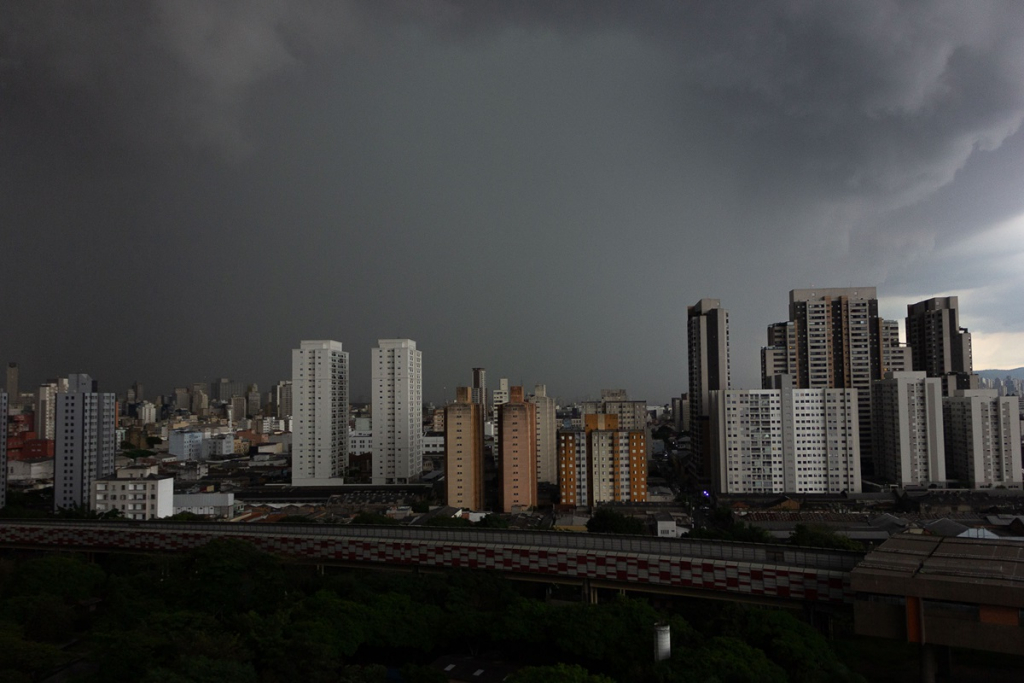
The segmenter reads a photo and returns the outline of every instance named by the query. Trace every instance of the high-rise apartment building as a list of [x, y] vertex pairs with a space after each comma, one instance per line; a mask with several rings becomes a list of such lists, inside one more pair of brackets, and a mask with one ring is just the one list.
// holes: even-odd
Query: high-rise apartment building
[[488, 397], [486, 385], [486, 370], [483, 368], [473, 368], [472, 401], [484, 407], [485, 421], [490, 415], [488, 408]]
[[204, 417], [209, 413], [209, 399], [207, 393], [201, 389], [194, 389], [191, 394], [191, 401], [190, 410], [193, 415]]
[[251, 384], [248, 388], [246, 395], [246, 406], [247, 416], [253, 417], [260, 414], [262, 409], [262, 397], [256, 384]]
[[999, 396], [997, 390], [955, 390], [954, 396], [943, 398], [945, 450], [948, 476], [972, 488], [1022, 488], [1020, 405], [1017, 396]]
[[583, 415], [617, 415], [619, 428], [629, 430], [645, 430], [648, 425], [648, 417], [646, 407], [646, 401], [630, 401], [625, 389], [602, 389], [600, 401], [586, 401], [581, 404], [581, 411]]
[[519, 512], [537, 506], [537, 424], [536, 405], [526, 401], [522, 386], [512, 386], [509, 391], [508, 400], [499, 405], [497, 416], [500, 426], [498, 444], [498, 505], [502, 512]]
[[8, 395], [8, 399], [10, 403], [15, 404], [20, 400], [19, 390], [19, 365], [15, 362], [10, 362], [7, 367], [6, 374], [6, 391]]
[[156, 405], [148, 401], [143, 401], [138, 405], [137, 412], [137, 416], [139, 420], [143, 425], [155, 423], [157, 420], [157, 412]]
[[714, 457], [713, 485], [718, 493], [756, 494], [861, 492], [857, 391], [850, 389], [795, 389], [788, 386], [772, 389], [711, 391], [710, 395], [711, 407], [710, 432]]
[[500, 406], [509, 401], [509, 382], [507, 378], [500, 378], [498, 388], [492, 391], [492, 411], [496, 414], [500, 407]]
[[558, 484], [557, 446], [558, 442], [557, 437], [558, 424], [554, 398], [547, 395], [545, 385], [539, 384], [534, 386], [534, 392], [527, 400], [536, 406], [537, 462], [537, 482], [542, 483]]
[[417, 350], [415, 341], [407, 339], [381, 339], [372, 351], [373, 415], [372, 427], [374, 444], [372, 458], [372, 483], [376, 485], [409, 483], [419, 478], [423, 468], [422, 389], [421, 351]]
[[584, 426], [583, 430], [563, 430], [558, 433], [558, 455], [560, 504], [570, 506], [592, 506], [607, 502], [647, 502], [647, 430], [620, 429], [618, 416], [613, 414], [590, 414], [583, 417]]
[[692, 448], [698, 457], [703, 476], [710, 476], [712, 467], [710, 439], [708, 433], [710, 410], [710, 391], [730, 389], [731, 385], [729, 357], [728, 314], [721, 306], [720, 300], [705, 298], [688, 307], [687, 313], [689, 402], [690, 406], [690, 431]]
[[56, 404], [58, 389], [57, 382], [48, 382], [40, 385], [37, 394], [35, 412], [35, 427], [39, 439], [53, 440], [55, 436]]
[[229, 402], [233, 396], [245, 396], [246, 392], [247, 386], [243, 381], [234, 381], [229, 378], [220, 378], [210, 383], [210, 389], [209, 396], [212, 401]]
[[191, 405], [191, 398], [189, 390], [187, 387], [176, 387], [174, 391], [175, 397], [175, 409], [178, 410], [190, 411]]
[[456, 402], [445, 407], [445, 471], [446, 499], [449, 506], [477, 511], [484, 509], [484, 440], [483, 427], [485, 406], [473, 400], [473, 395], [470, 387], [458, 387], [456, 391]]
[[978, 377], [973, 374], [971, 336], [968, 330], [959, 326], [958, 307], [958, 296], [934, 298], [908, 305], [908, 312], [905, 320], [908, 344], [912, 351], [913, 371], [925, 371], [928, 377], [942, 378], [944, 396], [952, 396], [957, 389], [978, 389]]
[[337, 485], [344, 483], [344, 475], [348, 462], [349, 359], [340, 342], [328, 340], [306, 341], [300, 342], [300, 347], [292, 352], [293, 430], [292, 455], [292, 484], [296, 486]]
[[69, 377], [68, 392], [57, 394], [55, 425], [56, 432], [54, 474], [54, 509], [89, 506], [93, 482], [98, 478], [109, 476], [114, 472], [116, 449], [116, 398], [114, 393], [97, 393], [92, 377], [85, 374], [74, 374]]
[[872, 287], [850, 288], [796, 289], [789, 293], [789, 321], [771, 325], [768, 329], [768, 347], [762, 350], [762, 387], [772, 387], [772, 375], [787, 374], [792, 376], [794, 388], [853, 388], [858, 390], [860, 429], [861, 461], [866, 471], [873, 471], [871, 424], [871, 384], [888, 372], [900, 372], [910, 367], [910, 349], [900, 345], [898, 323], [879, 318], [876, 289]]
[[277, 418], [282, 419], [289, 418], [292, 414], [292, 381], [280, 381], [275, 388], [275, 403], [277, 411]]
[[232, 396], [228, 404], [231, 412], [231, 421], [236, 425], [246, 419], [247, 407], [247, 403], [245, 397], [241, 395]]
[[887, 373], [885, 378], [875, 381], [872, 386], [872, 414], [874, 445], [877, 461], [876, 474], [889, 483], [904, 486], [926, 486], [932, 483], [944, 484], [947, 479], [941, 381], [936, 378], [928, 378], [924, 372]]

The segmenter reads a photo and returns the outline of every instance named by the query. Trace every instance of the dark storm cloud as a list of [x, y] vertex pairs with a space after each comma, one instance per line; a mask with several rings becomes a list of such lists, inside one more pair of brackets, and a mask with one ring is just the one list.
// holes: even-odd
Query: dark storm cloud
[[0, 348], [42, 377], [82, 367], [121, 385], [138, 376], [166, 385], [226, 374], [268, 381], [288, 374], [288, 350], [301, 338], [336, 336], [352, 350], [357, 382], [365, 382], [365, 350], [377, 337], [412, 336], [424, 350], [429, 397], [464, 381], [473, 364], [571, 397], [616, 384], [659, 402], [684, 389], [684, 307], [705, 296], [719, 297], [732, 313], [735, 378], [754, 384], [763, 326], [784, 316], [791, 287], [873, 285], [893, 302], [887, 315], [903, 317], [899, 299], [960, 291], [975, 309], [976, 334], [1024, 331], [1024, 315], [995, 315], [1021, 278], [1006, 250], [1024, 206], [1016, 179], [1024, 169], [1024, 146], [1017, 131], [1024, 116], [1024, 12], [1017, 3], [741, 2], [265, 2], [0, 3], [0, 207], [4, 212], [3, 281], [21, 294]]

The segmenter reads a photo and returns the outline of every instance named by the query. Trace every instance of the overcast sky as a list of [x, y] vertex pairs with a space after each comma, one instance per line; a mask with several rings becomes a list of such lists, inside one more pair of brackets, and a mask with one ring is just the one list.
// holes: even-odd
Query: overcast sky
[[974, 340], [975, 370], [1024, 364], [1024, 2], [750, 2], [437, 0], [0, 2], [0, 301], [0, 360], [20, 362], [25, 390], [48, 377], [84, 370], [119, 393], [137, 378], [150, 394], [221, 376], [269, 385], [290, 375], [290, 352], [301, 339], [336, 338], [350, 353], [353, 401], [368, 398], [370, 350], [378, 338], [411, 337], [423, 353], [425, 399], [442, 402], [480, 366], [517, 384], [546, 383], [551, 394], [567, 399], [595, 396], [602, 387], [625, 387], [632, 397], [659, 404], [686, 390], [686, 307], [703, 297], [718, 298], [730, 313], [734, 386], [757, 387], [765, 326], [785, 318], [791, 288], [876, 286], [885, 316], [903, 320], [908, 302], [955, 294]]

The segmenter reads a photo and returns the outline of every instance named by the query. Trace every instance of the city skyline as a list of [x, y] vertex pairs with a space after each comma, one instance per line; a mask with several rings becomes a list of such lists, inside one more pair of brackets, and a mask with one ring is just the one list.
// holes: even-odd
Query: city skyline
[[[211, 388], [220, 380], [230, 379], [233, 384], [250, 384], [250, 379], [254, 373], [241, 374], [242, 380], [235, 377], [226, 378], [221, 374], [215, 374], [211, 377], [176, 381], [162, 387], [140, 379], [135, 375], [129, 383], [116, 385], [97, 377], [103, 391], [112, 392], [120, 397], [130, 390], [135, 383], [147, 388], [147, 400], [152, 400], [161, 395], [173, 397], [175, 387], [188, 389], [194, 385], [204, 383]], [[349, 370], [353, 403], [372, 403], [374, 380], [370, 377], [376, 345], [366, 350], [372, 357], [360, 366], [358, 357]], [[434, 392], [441, 385], [440, 393], [435, 396], [428, 396], [424, 388], [423, 402], [441, 406], [456, 401], [456, 390], [460, 383], [471, 385], [474, 371], [488, 368], [462, 368], [462, 375], [452, 378], [433, 382]], [[34, 375], [26, 375], [21, 364], [11, 360], [10, 365], [17, 365], [21, 377], [20, 388], [22, 393], [36, 392], [48, 383], [58, 378], [76, 374], [83, 369], [77, 368], [70, 372], [56, 373], [43, 372], [39, 377], [46, 377], [38, 382], [33, 381]], [[595, 385], [578, 394], [556, 393], [555, 397], [565, 402], [581, 402], [596, 399], [605, 387]], [[262, 394], [277, 391], [278, 383], [292, 380], [290, 372], [284, 372], [279, 378], [269, 376], [256, 383]], [[739, 389], [755, 389], [761, 386], [761, 371], [758, 367], [757, 373], [743, 382], [733, 382], [732, 387]], [[648, 403], [655, 405], [668, 404], [672, 399], [689, 392], [688, 377], [677, 392], [659, 401], [657, 396], [649, 398]], [[908, 348], [908, 339], [905, 329], [905, 318], [908, 307], [916, 304], [908, 302], [902, 307], [903, 315], [893, 322], [899, 323], [901, 343]], [[975, 372], [1012, 371], [1024, 368], [1024, 367], [975, 368]], [[732, 339], [729, 348], [750, 346], [752, 340], [740, 340]], [[639, 392], [634, 392], [628, 378], [624, 378], [620, 384], [639, 396]], [[765, 347], [764, 339], [756, 340], [760, 345], [756, 352], [762, 353]], [[679, 369], [687, 377], [686, 358]], [[526, 386], [529, 382], [516, 379], [515, 384]], [[682, 341], [684, 355], [686, 352], [686, 337]], [[734, 352], [730, 351], [730, 363], [734, 362]], [[740, 365], [745, 366], [750, 359], [742, 359]], [[289, 355], [287, 365], [291, 367], [291, 360]], [[496, 369], [494, 373], [508, 374]], [[879, 297], [879, 311], [883, 308]], [[538, 378], [536, 383], [541, 384], [542, 378]], [[723, 303], [721, 308], [729, 308]], [[298, 341], [293, 341], [291, 347]], [[346, 343], [346, 348], [352, 348]]]
[[733, 387], [757, 387], [765, 327], [786, 317], [786, 291], [805, 288], [871, 286], [879, 290], [879, 316], [903, 323], [907, 304], [934, 297], [958, 296], [961, 324], [971, 330], [975, 369], [1023, 367], [1024, 201], [1018, 186], [1024, 167], [1024, 6], [990, 3], [649, 3], [534, 3], [341, 1], [325, 5], [267, 0], [256, 7], [217, 2], [28, 3], [0, 2], [0, 202], [5, 220], [0, 276], [12, 299], [0, 331], [0, 360], [19, 363], [21, 389], [31, 391], [48, 378], [86, 371], [118, 394], [137, 379], [155, 394], [224, 376], [257, 383], [263, 392], [289, 376], [288, 353], [300, 339], [338, 339], [352, 352], [352, 401], [370, 397], [370, 350], [378, 338], [414, 338], [424, 354], [423, 399], [443, 404], [475, 367], [569, 400], [592, 398], [604, 387], [627, 387], [631, 395], [659, 404], [686, 391], [686, 305], [711, 296], [730, 312]]

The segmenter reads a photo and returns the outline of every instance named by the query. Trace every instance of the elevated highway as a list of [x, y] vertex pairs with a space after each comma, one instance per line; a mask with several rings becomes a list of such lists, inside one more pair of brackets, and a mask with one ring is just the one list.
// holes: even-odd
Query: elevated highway
[[597, 588], [663, 593], [763, 603], [812, 603], [820, 606], [853, 604], [854, 595], [850, 585], [850, 572], [862, 558], [862, 553], [763, 544], [532, 531], [460, 529], [393, 526], [360, 526], [40, 520], [0, 520], [0, 548], [59, 549], [93, 552], [175, 552], [199, 547], [217, 538], [234, 538], [246, 541], [267, 552], [296, 561], [320, 565], [381, 566], [433, 569], [484, 569], [504, 573], [511, 578], [582, 585], [592, 599]]

